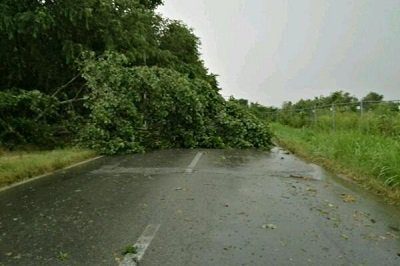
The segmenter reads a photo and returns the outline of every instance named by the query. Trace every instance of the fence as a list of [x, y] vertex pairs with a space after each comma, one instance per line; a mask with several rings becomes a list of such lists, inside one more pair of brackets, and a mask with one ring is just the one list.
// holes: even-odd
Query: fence
[[359, 130], [366, 133], [400, 137], [400, 100], [393, 100], [391, 101], [366, 101], [342, 103], [335, 103], [327, 105], [318, 105], [308, 108], [296, 108], [292, 106], [287, 106], [274, 112], [269, 112], [266, 117], [271, 121], [275, 121], [298, 128], [303, 127], [311, 127], [323, 130]]

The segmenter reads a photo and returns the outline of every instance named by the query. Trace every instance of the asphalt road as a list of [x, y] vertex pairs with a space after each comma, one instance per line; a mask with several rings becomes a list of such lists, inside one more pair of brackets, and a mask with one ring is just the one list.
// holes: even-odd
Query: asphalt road
[[377, 198], [340, 179], [328, 174], [315, 165], [308, 164], [276, 148], [272, 152], [225, 150], [174, 150], [119, 157], [107, 157], [0, 193], [0, 265], [118, 265], [123, 258], [122, 251], [129, 245], [145, 240], [148, 246], [139, 265], [324, 265], [400, 265], [400, 209], [387, 206]]

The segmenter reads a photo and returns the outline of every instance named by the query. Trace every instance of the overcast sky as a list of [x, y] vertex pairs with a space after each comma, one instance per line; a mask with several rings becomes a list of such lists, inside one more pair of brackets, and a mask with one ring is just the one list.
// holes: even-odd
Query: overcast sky
[[212, 72], [219, 75], [219, 80], [223, 95], [244, 98], [267, 105], [280, 106], [283, 101], [326, 95], [333, 91], [340, 89], [350, 92], [358, 97], [363, 96], [370, 91], [375, 91], [385, 95], [385, 99], [400, 99], [400, 0], [165, 0], [165, 5], [158, 10], [167, 17], [182, 20], [192, 28], [202, 41], [201, 51], [206, 65]]

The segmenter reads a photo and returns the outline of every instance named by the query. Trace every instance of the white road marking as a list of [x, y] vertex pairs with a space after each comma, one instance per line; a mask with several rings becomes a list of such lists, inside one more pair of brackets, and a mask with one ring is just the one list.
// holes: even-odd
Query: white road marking
[[100, 156], [93, 158], [68, 166], [58, 170], [40, 175], [35, 177], [24, 180], [21, 181], [2, 188], [0, 188], [0, 192], [6, 191], [7, 190], [21, 185], [27, 183], [29, 183], [36, 180], [61, 172], [78, 166], [97, 160], [103, 157], [104, 156]]
[[203, 154], [203, 152], [198, 152], [194, 158], [191, 163], [187, 168], [185, 171], [187, 173], [192, 173], [197, 164], [201, 158]]
[[136, 249], [136, 254], [129, 254], [125, 255], [122, 261], [119, 265], [120, 266], [136, 266], [138, 263], [143, 257], [145, 253], [151, 242], [155, 236], [160, 227], [160, 224], [151, 224], [147, 226], [142, 234], [139, 238], [134, 246]]

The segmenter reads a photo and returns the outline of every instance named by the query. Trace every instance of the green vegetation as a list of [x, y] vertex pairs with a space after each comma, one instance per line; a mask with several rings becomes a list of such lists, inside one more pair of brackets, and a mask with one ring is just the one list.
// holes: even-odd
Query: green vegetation
[[241, 148], [259, 148], [270, 147], [270, 136], [266, 125], [256, 118], [247, 108], [240, 105], [234, 100], [225, 101], [211, 85], [203, 79], [197, 78], [190, 78], [174, 70], [156, 67], [129, 67], [126, 56], [110, 53], [100, 59], [89, 57], [84, 63], [83, 74], [92, 92], [85, 104], [90, 113], [86, 123], [80, 133], [80, 143], [89, 148], [108, 154], [132, 152], [140, 152], [148, 149], [177, 148], [193, 148], [197, 147], [216, 148], [234, 147]]
[[125, 256], [125, 255], [132, 254], [137, 254], [137, 250], [136, 246], [132, 245], [129, 245], [125, 247], [121, 254]]
[[0, 187], [8, 185], [15, 182], [59, 169], [72, 164], [95, 156], [94, 152], [86, 150], [72, 149], [59, 149], [55, 150], [49, 151], [25, 152], [4, 152], [0, 153]]
[[[322, 97], [311, 100], [302, 100], [295, 104], [285, 103], [282, 109], [275, 111], [275, 115], [269, 119], [276, 121], [271, 126], [279, 144], [308, 159], [323, 165], [329, 169], [339, 173], [343, 173], [378, 193], [385, 195], [394, 202], [400, 203], [400, 113], [398, 105], [392, 102], [383, 102], [383, 97], [375, 93], [371, 93], [362, 99], [363, 103], [346, 93], [337, 92], [328, 97]], [[320, 106], [334, 106], [329, 108], [315, 108], [316, 104]]]
[[49, 149], [76, 145], [89, 148], [105, 154], [140, 152], [150, 149], [178, 147], [183, 148], [206, 147], [268, 148], [270, 144], [269, 128], [251, 110], [232, 99], [226, 102], [220, 94], [216, 76], [208, 71], [200, 57], [199, 47], [200, 41], [184, 23], [163, 18], [155, 12], [155, 8], [162, 4], [162, 0], [67, 0], [61, 1], [39, 0], [5, 0], [0, 3], [0, 84], [0, 146], [13, 150], [29, 145]]

